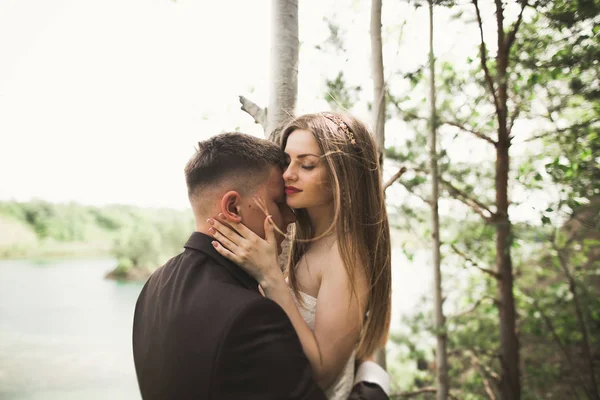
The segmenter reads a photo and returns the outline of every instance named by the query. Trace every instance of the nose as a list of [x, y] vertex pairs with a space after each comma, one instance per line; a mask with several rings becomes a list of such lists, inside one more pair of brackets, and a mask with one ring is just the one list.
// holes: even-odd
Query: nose
[[285, 182], [295, 181], [297, 176], [296, 173], [292, 167], [291, 163], [286, 169], [283, 174], [283, 178]]

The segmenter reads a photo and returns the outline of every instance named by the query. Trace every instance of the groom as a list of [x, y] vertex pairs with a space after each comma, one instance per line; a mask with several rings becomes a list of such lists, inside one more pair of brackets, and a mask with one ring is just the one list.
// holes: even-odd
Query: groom
[[[239, 133], [225, 133], [199, 143], [199, 149], [186, 166], [185, 172], [188, 194], [196, 222], [196, 230], [184, 246], [184, 251], [153, 273], [142, 290], [136, 305], [133, 326], [133, 352], [138, 382], [144, 400], [239, 399], [281, 400], [290, 399], [326, 399], [324, 393], [313, 380], [311, 368], [292, 325], [284, 311], [274, 302], [260, 295], [257, 282], [240, 268], [223, 257], [214, 249], [207, 233], [210, 226], [206, 221], [222, 213], [226, 218], [241, 222], [263, 238], [265, 213], [254, 203], [253, 196], [260, 196], [265, 202], [274, 222], [282, 231], [296, 219], [286, 204], [282, 174], [284, 166], [283, 152], [272, 142]], [[388, 399], [386, 392], [389, 388], [389, 376], [373, 362], [365, 362], [359, 367], [356, 384], [349, 399]], [[284, 240], [280, 234], [278, 245]]]

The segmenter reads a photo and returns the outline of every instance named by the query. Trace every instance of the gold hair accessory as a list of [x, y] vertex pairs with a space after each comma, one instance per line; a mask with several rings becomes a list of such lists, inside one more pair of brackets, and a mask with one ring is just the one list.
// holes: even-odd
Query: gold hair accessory
[[333, 122], [344, 132], [349, 139], [351, 144], [355, 146], [356, 146], [356, 141], [353, 134], [350, 130], [348, 126], [342, 119], [335, 115], [330, 113], [321, 113], [321, 115]]

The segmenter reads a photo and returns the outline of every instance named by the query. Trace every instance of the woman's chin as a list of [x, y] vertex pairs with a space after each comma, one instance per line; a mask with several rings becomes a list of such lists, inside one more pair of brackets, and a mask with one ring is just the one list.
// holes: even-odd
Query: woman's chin
[[289, 207], [293, 209], [305, 208], [302, 203], [301, 201], [297, 201], [296, 199], [291, 199], [288, 197], [286, 202], [288, 206]]

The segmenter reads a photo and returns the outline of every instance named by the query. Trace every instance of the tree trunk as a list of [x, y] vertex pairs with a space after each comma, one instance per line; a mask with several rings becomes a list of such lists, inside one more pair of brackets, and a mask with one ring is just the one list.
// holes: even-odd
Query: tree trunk
[[265, 132], [266, 136], [271, 138], [277, 135], [276, 129], [282, 123], [294, 115], [296, 107], [298, 87], [297, 79], [298, 73], [299, 45], [298, 22], [298, 0], [272, 0], [272, 28], [271, 51], [271, 75], [269, 105], [267, 111], [267, 124]]
[[509, 52], [503, 25], [504, 20], [502, 0], [496, 0], [496, 11], [498, 42], [496, 82], [498, 87], [496, 110], [498, 125], [498, 139], [496, 147], [495, 185], [496, 189], [496, 269], [500, 276], [498, 283], [499, 316], [502, 371], [500, 383], [501, 396], [503, 400], [520, 400], [521, 393], [519, 363], [519, 343], [516, 331], [516, 311], [513, 291], [514, 279], [511, 255], [512, 238], [510, 221], [508, 211], [509, 204], [508, 195], [508, 184], [510, 163], [509, 152], [511, 141], [508, 130], [507, 105], [508, 96], [507, 91], [507, 72]]
[[372, 74], [374, 87], [372, 111], [373, 125], [374, 132], [378, 148], [380, 165], [383, 166], [383, 157], [385, 150], [385, 88], [383, 68], [381, 25], [382, 0], [372, 0], [371, 17], [370, 31], [371, 39], [372, 61]]
[[[384, 127], [385, 107], [383, 69], [381, 29], [381, 18], [382, 0], [372, 0], [370, 30], [372, 58], [372, 73], [374, 88], [372, 113], [373, 117], [373, 131], [379, 152], [380, 174], [383, 170], [384, 138], [385, 136]], [[385, 349], [381, 349], [375, 354], [377, 363], [385, 369], [387, 368], [386, 355]]]
[[437, 144], [437, 122], [435, 76], [435, 63], [433, 43], [434, 24], [433, 13], [433, 0], [429, 0], [430, 33], [429, 42], [430, 94], [430, 118], [429, 122], [430, 164], [432, 183], [432, 195], [431, 199], [432, 219], [433, 253], [434, 291], [435, 327], [437, 342], [436, 356], [437, 376], [437, 387], [436, 396], [438, 400], [447, 400], [449, 392], [447, 352], [447, 336], [445, 328], [445, 317], [443, 311], [442, 278], [441, 273], [440, 236], [438, 203], [439, 197], [439, 186]]
[[520, 400], [519, 346], [518, 338], [516, 332], [516, 314], [513, 290], [513, 271], [510, 250], [512, 244], [511, 225], [508, 215], [508, 192], [509, 144], [508, 135], [503, 137], [503, 131], [507, 131], [505, 126], [499, 129], [499, 139], [497, 149], [496, 172], [496, 205], [497, 209], [496, 260], [496, 269], [500, 276], [498, 284], [500, 338], [502, 365], [502, 372], [500, 386], [503, 400]]
[[256, 123], [262, 124], [266, 137], [277, 143], [279, 138], [279, 128], [281, 124], [295, 114], [298, 86], [297, 82], [299, 51], [298, 16], [298, 0], [272, 0], [271, 7], [272, 16], [271, 23], [272, 32], [271, 36], [270, 63], [271, 76], [270, 80], [269, 101], [268, 107], [262, 108], [243, 96], [240, 96], [241, 109], [253, 117]]

